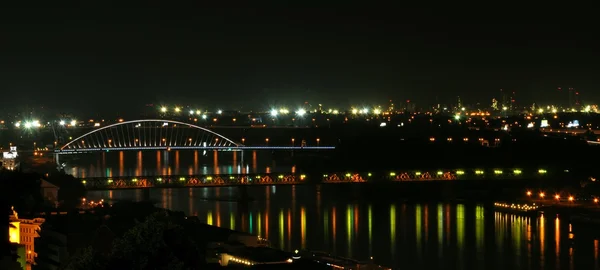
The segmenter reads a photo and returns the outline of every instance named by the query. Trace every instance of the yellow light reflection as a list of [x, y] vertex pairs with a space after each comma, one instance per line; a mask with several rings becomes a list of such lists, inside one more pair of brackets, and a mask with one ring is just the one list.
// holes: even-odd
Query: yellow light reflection
[[279, 244], [279, 248], [282, 249], [284, 248], [284, 225], [285, 227], [284, 220], [284, 214], [283, 209], [281, 209], [279, 215], [279, 238], [280, 242]]
[[213, 215], [212, 211], [208, 211], [207, 213], [207, 217], [206, 221], [208, 225], [213, 225]]
[[232, 211], [230, 214], [230, 228], [231, 230], [235, 230], [235, 217]]
[[558, 264], [558, 260], [560, 253], [560, 221], [558, 217], [556, 217], [555, 222], [555, 249], [557, 261]]
[[305, 249], [306, 247], [306, 211], [305, 207], [301, 207], [301, 245], [302, 249]]
[[484, 210], [483, 206], [479, 205], [475, 207], [476, 217], [475, 228], [476, 240], [476, 244], [477, 250], [483, 250], [484, 246], [484, 234], [485, 230], [484, 225], [485, 227], [484, 216]]
[[262, 237], [263, 236], [262, 231], [262, 221], [261, 214], [259, 211], [257, 214], [257, 234]]
[[[541, 257], [544, 258], [545, 252], [545, 224], [546, 220], [543, 213], [542, 215], [541, 213], [539, 221], [540, 223], [539, 231], [540, 245], [540, 249]], [[543, 264], [544, 260], [541, 260], [543, 267]]]

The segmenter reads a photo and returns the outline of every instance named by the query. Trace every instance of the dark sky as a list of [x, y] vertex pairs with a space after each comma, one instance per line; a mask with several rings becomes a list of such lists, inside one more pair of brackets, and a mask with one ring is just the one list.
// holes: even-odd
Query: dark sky
[[581, 92], [583, 100], [593, 102], [600, 98], [600, 50], [596, 23], [582, 11], [593, 7], [573, 11], [533, 9], [516, 13], [488, 7], [454, 8], [433, 10], [424, 8], [336, 9], [277, 8], [267, 9], [219, 9], [200, 7], [148, 7], [132, 9], [121, 8], [39, 9], [1, 9], [0, 14], [0, 90], [3, 94], [0, 104], [41, 105], [71, 111], [89, 110], [97, 112], [138, 108], [147, 103], [163, 104], [197, 104], [201, 108], [266, 108], [278, 104], [298, 105], [304, 101], [342, 106], [384, 103], [387, 99], [402, 100], [410, 99], [423, 106], [435, 102], [437, 96], [441, 103], [452, 103], [459, 94], [465, 103], [489, 103], [501, 88], [516, 92], [521, 103], [558, 101], [562, 97], [556, 87], [574, 87]]

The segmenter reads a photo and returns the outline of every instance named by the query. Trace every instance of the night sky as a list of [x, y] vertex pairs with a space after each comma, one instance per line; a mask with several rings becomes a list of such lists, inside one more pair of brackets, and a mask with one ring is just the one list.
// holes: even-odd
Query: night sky
[[584, 101], [595, 102], [600, 98], [600, 52], [596, 24], [584, 14], [565, 11], [559, 13], [539, 10], [523, 11], [518, 14], [490, 9], [402, 9], [398, 7], [378, 10], [365, 8], [315, 9], [288, 8], [258, 9], [219, 9], [196, 7], [147, 8], [132, 9], [1, 9], [0, 14], [0, 105], [41, 106], [66, 111], [88, 111], [101, 112], [141, 107], [145, 104], [197, 104], [199, 108], [217, 108], [258, 109], [281, 105], [295, 106], [305, 101], [333, 106], [385, 104], [388, 99], [415, 101], [420, 107], [435, 103], [454, 103], [458, 95], [466, 103], [490, 103], [492, 97], [499, 97], [499, 88], [517, 92], [517, 99], [523, 104], [557, 102], [567, 97], [557, 92], [556, 87], [573, 87], [580, 91]]

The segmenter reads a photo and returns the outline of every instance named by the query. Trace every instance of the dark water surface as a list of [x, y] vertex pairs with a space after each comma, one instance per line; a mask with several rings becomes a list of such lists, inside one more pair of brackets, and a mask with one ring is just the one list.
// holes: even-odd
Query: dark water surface
[[[260, 235], [269, 239], [273, 246], [287, 250], [304, 249], [319, 250], [363, 260], [373, 257], [376, 262], [399, 269], [600, 269], [598, 238], [573, 228], [567, 219], [555, 216], [523, 217], [511, 214], [497, 213], [493, 209], [480, 204], [405, 203], [393, 196], [394, 191], [386, 192], [385, 200], [364, 199], [346, 194], [347, 190], [335, 184], [316, 186], [253, 186], [247, 188], [248, 195], [255, 200], [247, 203], [229, 202], [238, 198], [238, 187], [216, 187], [169, 189], [150, 189], [150, 197], [159, 206], [197, 216], [206, 223]], [[290, 158], [290, 153], [248, 152], [242, 153], [189, 151], [113, 152], [80, 156], [76, 159], [65, 158], [68, 172], [78, 177], [114, 177], [119, 176], [211, 174], [283, 172], [294, 172], [296, 168]], [[88, 200], [143, 200], [143, 190], [89, 191]]]
[[[287, 250], [304, 249], [328, 251], [335, 254], [365, 260], [373, 256], [376, 262], [400, 269], [598, 269], [599, 242], [596, 238], [574, 231], [568, 221], [555, 216], [523, 217], [511, 214], [498, 213], [479, 204], [409, 203], [381, 203], [347, 199], [339, 195], [334, 184], [327, 186], [280, 186], [250, 187], [248, 191], [255, 201], [247, 203], [207, 200], [203, 198], [227, 199], [236, 197], [237, 187], [213, 188], [159, 189], [151, 190], [151, 199], [156, 200], [159, 206], [196, 215], [206, 223], [260, 235], [269, 239], [273, 246]], [[89, 194], [89, 199], [138, 200], [142, 198], [142, 190], [119, 190], [115, 191], [94, 191]]]

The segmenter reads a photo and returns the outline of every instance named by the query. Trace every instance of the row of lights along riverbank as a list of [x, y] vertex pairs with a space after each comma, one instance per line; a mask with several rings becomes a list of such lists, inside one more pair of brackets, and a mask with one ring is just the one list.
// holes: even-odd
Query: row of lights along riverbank
[[[540, 192], [539, 191], [538, 196], [541, 199], [545, 199], [546, 197], [546, 193], [544, 192]], [[567, 198], [568, 201], [571, 202], [575, 201], [575, 197], [571, 195], [570, 194]], [[555, 194], [554, 197], [555, 200], [560, 201], [562, 197], [561, 196], [560, 194]], [[527, 191], [526, 194], [528, 197], [533, 198], [534, 196], [533, 192], [529, 191]], [[598, 198], [593, 198], [593, 202], [595, 203], [599, 203], [600, 201], [600, 199]]]
[[540, 207], [534, 204], [532, 205], [522, 204], [524, 205], [518, 204], [514, 204], [498, 203], [494, 203], [495, 207], [505, 208], [510, 209], [518, 210], [526, 212], [529, 211], [536, 210]]

